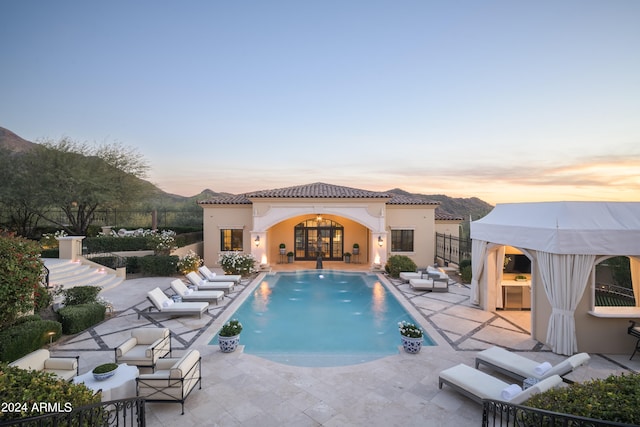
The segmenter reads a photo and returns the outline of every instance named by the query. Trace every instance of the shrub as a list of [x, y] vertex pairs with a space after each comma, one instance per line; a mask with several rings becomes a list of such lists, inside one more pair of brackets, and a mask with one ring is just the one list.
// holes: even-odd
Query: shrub
[[198, 268], [202, 265], [203, 261], [195, 252], [189, 251], [183, 258], [178, 261], [177, 267], [179, 272], [185, 275], [191, 272], [197, 272]]
[[109, 252], [128, 251], [151, 250], [153, 249], [153, 240], [148, 236], [139, 236], [122, 238], [118, 238], [110, 236], [98, 236], [96, 237], [88, 237], [84, 239], [83, 244], [86, 246], [89, 253], [100, 253]]
[[458, 265], [460, 270], [462, 270], [464, 267], [471, 266], [472, 262], [470, 259], [464, 259], [460, 261], [459, 265]]
[[151, 255], [143, 257], [139, 257], [138, 261], [140, 268], [140, 272], [145, 276], [171, 276], [176, 274], [179, 257], [174, 255]]
[[64, 298], [64, 304], [67, 306], [96, 303], [98, 295], [102, 288], [95, 286], [76, 286], [78, 287], [69, 288], [62, 291]]
[[472, 277], [472, 267], [470, 266], [464, 266], [466, 267], [462, 268], [460, 272], [461, 280], [463, 283], [467, 284], [471, 283]]
[[219, 263], [226, 274], [239, 274], [243, 276], [247, 276], [254, 271], [255, 259], [252, 254], [248, 254], [237, 252], [222, 252], [219, 257]]
[[90, 304], [72, 305], [61, 308], [58, 312], [58, 315], [62, 324], [62, 331], [66, 334], [75, 334], [84, 330], [98, 323], [102, 322], [105, 318], [106, 308], [103, 304], [95, 303]]
[[394, 255], [389, 257], [385, 266], [385, 270], [391, 277], [398, 278], [400, 272], [411, 272], [416, 271], [417, 267], [414, 261], [408, 257], [404, 255]]
[[126, 273], [129, 274], [135, 274], [140, 272], [140, 270], [139, 257], [126, 257]]
[[33, 296], [34, 298], [34, 311], [38, 312], [48, 307], [52, 302], [53, 298], [48, 289], [40, 285], [35, 288]]
[[[24, 320], [0, 332], [0, 360], [8, 362], [13, 361], [27, 354], [40, 348], [51, 341], [54, 341], [60, 338], [62, 331], [62, 325], [58, 322], [50, 320], [42, 320], [37, 316], [26, 316]], [[51, 336], [49, 332], [55, 332]]]
[[0, 412], [0, 422], [42, 415], [37, 406], [42, 402], [60, 403], [63, 409], [72, 409], [100, 402], [101, 398], [100, 393], [95, 393], [83, 384], [76, 384], [59, 379], [51, 374], [38, 371], [30, 371], [8, 366], [0, 363], [0, 402], [7, 402], [20, 403], [24, 411], [6, 411]]
[[612, 375], [604, 379], [598, 379], [572, 384], [568, 387], [555, 388], [543, 393], [535, 395], [526, 402], [527, 406], [540, 409], [613, 422], [624, 423], [636, 425], [640, 424], [640, 407], [638, 403], [640, 399], [640, 374], [617, 375]]
[[43, 265], [39, 258], [40, 254], [40, 247], [36, 242], [21, 238], [0, 236], [0, 285], [0, 329], [7, 325], [11, 325], [17, 317], [34, 309], [33, 292], [40, 287], [40, 283], [43, 272]]

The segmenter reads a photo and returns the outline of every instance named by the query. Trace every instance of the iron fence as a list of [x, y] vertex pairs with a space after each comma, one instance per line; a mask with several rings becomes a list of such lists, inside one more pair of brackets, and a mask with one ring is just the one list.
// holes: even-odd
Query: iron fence
[[[107, 427], [117, 426], [120, 427], [131, 427], [135, 426], [142, 427], [146, 427], [145, 410], [145, 398], [132, 398], [126, 399], [103, 402], [76, 408], [68, 412], [57, 412], [45, 414], [34, 417], [16, 419], [4, 422], [0, 421], [0, 426], [23, 427], [62, 427], [81, 426], [92, 427], [96, 426]], [[63, 404], [59, 407], [64, 408], [67, 406]]]
[[595, 419], [553, 412], [499, 401], [485, 400], [483, 403], [483, 414], [482, 427], [489, 427], [566, 427], [632, 427], [637, 425]]
[[452, 263], [459, 265], [461, 260], [467, 259], [471, 259], [471, 239], [464, 239], [456, 236], [439, 233], [436, 233], [436, 257], [442, 259], [446, 265]]

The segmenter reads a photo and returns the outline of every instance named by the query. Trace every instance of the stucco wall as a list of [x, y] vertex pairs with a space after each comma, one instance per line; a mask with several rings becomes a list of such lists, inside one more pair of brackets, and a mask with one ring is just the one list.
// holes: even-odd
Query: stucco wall
[[217, 263], [220, 251], [220, 230], [226, 228], [241, 228], [244, 230], [243, 237], [243, 248], [245, 252], [251, 253], [251, 239], [252, 209], [251, 205], [202, 205], [203, 209], [203, 232], [204, 244], [203, 248], [204, 254], [204, 263], [208, 266], [217, 266]]
[[395, 255], [405, 255], [412, 259], [419, 267], [425, 267], [428, 265], [433, 264], [435, 255], [435, 206], [423, 205], [388, 205], [386, 211], [387, 215], [386, 219], [388, 232], [387, 239], [391, 238], [391, 230], [396, 229], [414, 229], [414, 252], [391, 252], [391, 244], [389, 241], [387, 245], [388, 256]]

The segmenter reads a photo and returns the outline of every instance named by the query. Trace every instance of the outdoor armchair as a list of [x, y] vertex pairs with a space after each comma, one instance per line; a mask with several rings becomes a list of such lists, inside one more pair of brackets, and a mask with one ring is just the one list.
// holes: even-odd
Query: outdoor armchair
[[39, 349], [24, 356], [10, 363], [10, 365], [22, 369], [40, 371], [51, 373], [64, 380], [71, 381], [79, 372], [79, 356], [73, 357], [55, 357], [51, 356], [49, 350], [45, 349]]
[[115, 348], [115, 359], [116, 363], [124, 363], [141, 367], [148, 367], [154, 369], [157, 361], [161, 358], [171, 354], [171, 334], [169, 328], [139, 328], [131, 330], [131, 337]]
[[147, 402], [172, 402], [181, 403], [182, 409], [182, 414], [184, 414], [184, 402], [193, 389], [198, 385], [201, 389], [201, 360], [200, 353], [196, 350], [190, 350], [185, 355], [180, 358], [167, 358], [158, 360], [155, 372], [151, 374], [142, 374], [136, 379], [137, 383], [137, 396], [145, 398]]

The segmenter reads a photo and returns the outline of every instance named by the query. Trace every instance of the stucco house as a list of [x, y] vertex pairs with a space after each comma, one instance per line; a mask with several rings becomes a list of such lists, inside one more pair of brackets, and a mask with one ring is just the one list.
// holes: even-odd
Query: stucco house
[[[319, 253], [326, 261], [343, 261], [347, 253], [352, 253], [352, 262], [367, 264], [373, 268], [383, 267], [390, 255], [400, 254], [410, 256], [419, 267], [433, 264], [435, 253], [435, 232], [445, 231], [458, 236], [458, 225], [463, 219], [445, 215], [435, 215], [439, 202], [427, 201], [416, 197], [345, 187], [318, 182], [311, 184], [259, 191], [223, 197], [198, 202], [203, 209], [204, 251], [204, 261], [206, 265], [217, 265], [220, 252], [229, 251], [239, 251], [253, 254], [261, 265], [266, 265], [287, 262], [287, 255], [281, 255], [280, 246], [284, 243], [286, 253], [293, 253], [294, 262], [304, 260], [316, 260]], [[354, 244], [358, 245], [358, 254], [354, 254]]]

